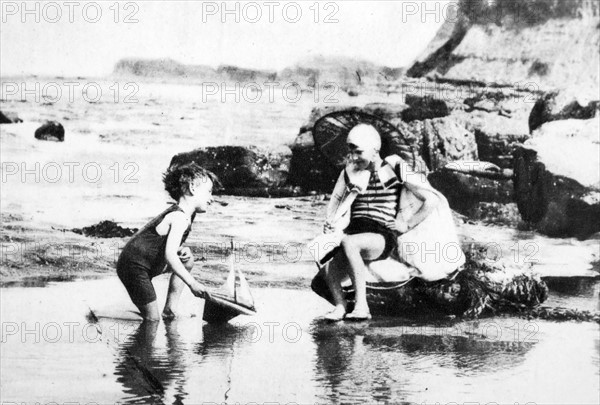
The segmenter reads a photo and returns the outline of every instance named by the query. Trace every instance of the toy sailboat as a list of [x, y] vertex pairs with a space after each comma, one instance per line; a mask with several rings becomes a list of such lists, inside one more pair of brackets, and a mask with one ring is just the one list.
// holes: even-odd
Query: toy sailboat
[[255, 315], [256, 313], [254, 302], [247, 280], [239, 268], [236, 268], [233, 244], [231, 240], [230, 271], [227, 279], [221, 290], [210, 292], [210, 296], [205, 302], [203, 320], [210, 324], [225, 323], [239, 315]]

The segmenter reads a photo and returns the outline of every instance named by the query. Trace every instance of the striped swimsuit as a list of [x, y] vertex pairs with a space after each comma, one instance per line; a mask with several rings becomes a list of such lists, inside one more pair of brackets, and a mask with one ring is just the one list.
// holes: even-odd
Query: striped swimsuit
[[368, 186], [365, 192], [357, 196], [351, 208], [351, 221], [362, 218], [374, 221], [384, 226], [389, 229], [393, 229], [395, 219], [398, 207], [398, 196], [402, 185], [396, 177], [387, 181], [389, 187], [385, 188], [380, 180], [377, 172], [372, 172]]

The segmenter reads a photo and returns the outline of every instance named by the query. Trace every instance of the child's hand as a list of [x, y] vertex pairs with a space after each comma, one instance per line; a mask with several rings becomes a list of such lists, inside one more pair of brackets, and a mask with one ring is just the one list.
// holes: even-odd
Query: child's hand
[[402, 234], [403, 234], [407, 233], [410, 229], [405, 221], [400, 221], [396, 220], [394, 223], [394, 230], [399, 233]]
[[210, 295], [206, 289], [206, 287], [201, 284], [197, 282], [194, 282], [194, 283], [190, 285], [190, 289], [193, 295], [197, 297], [205, 299], [209, 299]]
[[189, 247], [180, 247], [177, 253], [182, 263], [185, 263], [194, 257], [193, 256], [191, 250]]

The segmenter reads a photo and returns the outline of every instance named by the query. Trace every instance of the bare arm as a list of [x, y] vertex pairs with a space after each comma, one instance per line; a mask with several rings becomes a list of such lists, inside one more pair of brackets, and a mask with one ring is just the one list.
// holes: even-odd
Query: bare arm
[[188, 226], [188, 222], [184, 214], [176, 212], [176, 213], [171, 214], [171, 220], [169, 232], [167, 238], [165, 250], [165, 258], [167, 263], [176, 275], [183, 280], [195, 296], [204, 297], [206, 293], [204, 286], [197, 282], [186, 269], [178, 254], [179, 246], [183, 235]]
[[403, 185], [410, 191], [420, 200], [424, 202], [421, 207], [407, 222], [407, 226], [408, 228], [405, 232], [417, 226], [431, 214], [436, 207], [439, 201], [436, 195], [431, 191], [427, 189], [414, 184], [415, 183], [408, 183], [408, 182]]

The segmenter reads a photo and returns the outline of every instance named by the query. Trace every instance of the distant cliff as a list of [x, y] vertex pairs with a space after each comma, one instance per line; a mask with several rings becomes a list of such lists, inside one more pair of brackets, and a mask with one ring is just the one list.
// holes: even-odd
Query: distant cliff
[[403, 76], [405, 72], [405, 68], [391, 68], [377, 65], [369, 61], [355, 59], [344, 57], [332, 57], [314, 56], [300, 60], [294, 65], [283, 70], [278, 75], [278, 79], [286, 81], [292, 80], [308, 86], [313, 86], [317, 83], [324, 84], [331, 82], [337, 83], [346, 88], [358, 87], [367, 84], [374, 83], [380, 81], [393, 81], [397, 80]]
[[220, 66], [216, 69], [209, 66], [201, 65], [185, 65], [171, 59], [141, 59], [129, 58], [118, 61], [112, 73], [116, 75], [136, 76], [140, 77], [172, 79], [172, 78], [189, 79], [212, 80], [238, 81], [247, 82], [261, 80], [267, 80], [275, 78], [276, 73], [274, 72], [246, 69], [233, 66]]
[[227, 65], [222, 65], [215, 69], [209, 66], [197, 65], [185, 65], [171, 59], [136, 59], [132, 58], [120, 60], [115, 66], [113, 74], [151, 78], [176, 79], [220, 80], [234, 82], [254, 82], [279, 81], [284, 82], [294, 81], [305, 87], [311, 87], [317, 84], [323, 85], [329, 82], [334, 82], [347, 89], [359, 87], [364, 84], [370, 84], [385, 81], [396, 81], [405, 74], [405, 68], [394, 68], [379, 66], [371, 62], [349, 58], [329, 58], [320, 56], [303, 59], [294, 65], [279, 72], [250, 69]]
[[433, 41], [406, 73], [411, 77], [428, 77], [437, 81], [483, 83], [488, 85], [511, 86], [533, 83], [541, 90], [575, 86], [585, 88], [597, 89], [599, 84], [600, 54], [600, 3], [596, 0], [460, 0], [458, 15], [444, 24]]

